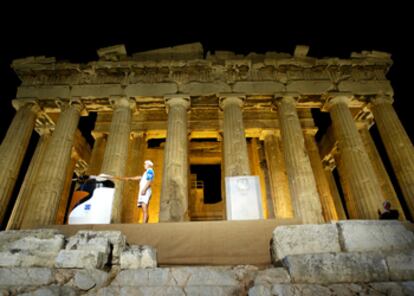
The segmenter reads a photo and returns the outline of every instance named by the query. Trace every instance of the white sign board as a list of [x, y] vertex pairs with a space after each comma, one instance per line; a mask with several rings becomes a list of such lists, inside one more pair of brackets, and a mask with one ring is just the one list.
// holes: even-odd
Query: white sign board
[[246, 220], [263, 219], [263, 214], [260, 190], [259, 177], [257, 176], [234, 176], [234, 177], [225, 177], [226, 191], [226, 200], [227, 220]]

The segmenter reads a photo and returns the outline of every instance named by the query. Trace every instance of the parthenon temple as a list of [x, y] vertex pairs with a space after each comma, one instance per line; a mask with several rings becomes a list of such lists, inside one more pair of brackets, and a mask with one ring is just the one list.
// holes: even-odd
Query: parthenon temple
[[[309, 46], [297, 45], [293, 53], [266, 52], [241, 55], [226, 51], [205, 52], [200, 42], [129, 54], [123, 44], [97, 50], [99, 60], [86, 63], [73, 63], [42, 56], [13, 60], [12, 67], [22, 82], [12, 103], [17, 112], [0, 147], [0, 221], [8, 230], [66, 223], [71, 201], [74, 176], [107, 174], [118, 176], [142, 175], [144, 159], [152, 160], [156, 177], [152, 185], [153, 194], [149, 207], [150, 222], [226, 220], [226, 177], [245, 176], [258, 176], [263, 219], [298, 219], [306, 225], [346, 219], [378, 219], [378, 212], [384, 200], [388, 200], [400, 212], [400, 221], [414, 215], [414, 148], [393, 107], [393, 89], [386, 75], [392, 64], [391, 54], [375, 51], [365, 51], [351, 54], [350, 59], [308, 57]], [[138, 183], [117, 180], [110, 223], [138, 223], [140, 212], [136, 205]], [[403, 196], [397, 195], [369, 130], [375, 123]], [[332, 122], [320, 139], [315, 139], [318, 128], [314, 120], [314, 115], [325, 112]], [[28, 167], [21, 166], [34, 131], [38, 134], [38, 142]], [[82, 117], [95, 118], [94, 127], [87, 131], [81, 126]], [[19, 190], [14, 189], [19, 174], [25, 174]]]

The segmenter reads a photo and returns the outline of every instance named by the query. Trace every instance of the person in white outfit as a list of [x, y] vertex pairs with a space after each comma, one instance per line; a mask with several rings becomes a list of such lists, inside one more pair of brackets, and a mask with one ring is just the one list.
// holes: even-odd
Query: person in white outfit
[[153, 168], [153, 162], [149, 160], [145, 160], [144, 165], [145, 171], [142, 176], [122, 177], [115, 177], [116, 179], [127, 180], [140, 180], [139, 187], [138, 197], [137, 202], [137, 206], [142, 208], [143, 212], [143, 223], [147, 223], [149, 218], [148, 210], [148, 206], [152, 193], [151, 185], [154, 179], [155, 174]]

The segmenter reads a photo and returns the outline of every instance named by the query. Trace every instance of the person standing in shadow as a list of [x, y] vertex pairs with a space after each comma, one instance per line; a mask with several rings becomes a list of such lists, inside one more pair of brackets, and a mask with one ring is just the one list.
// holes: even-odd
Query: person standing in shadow
[[399, 214], [398, 210], [392, 209], [391, 210], [391, 205], [390, 201], [387, 200], [383, 202], [383, 211], [378, 210], [379, 219], [382, 220], [398, 220], [399, 216]]

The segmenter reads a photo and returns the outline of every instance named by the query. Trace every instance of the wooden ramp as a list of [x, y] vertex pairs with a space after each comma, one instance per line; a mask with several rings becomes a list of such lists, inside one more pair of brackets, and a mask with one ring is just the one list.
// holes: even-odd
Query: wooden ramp
[[125, 234], [129, 244], [142, 245], [151, 245], [157, 249], [157, 258], [159, 266], [172, 265], [237, 265], [241, 264], [264, 265], [271, 264], [269, 248], [273, 230], [279, 225], [301, 224], [299, 220], [291, 219], [271, 219], [267, 220], [227, 221], [191, 222], [144, 224], [111, 224], [79, 225], [55, 225], [47, 228], [59, 229], [66, 236], [74, 235], [78, 230], [92, 230], [96, 231], [109, 230], [118, 230]]

